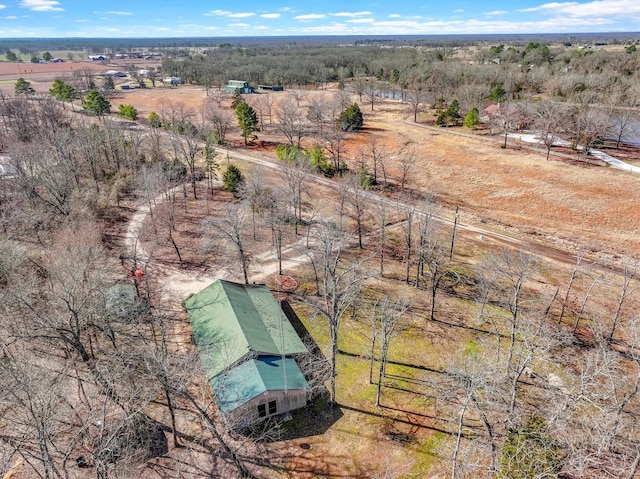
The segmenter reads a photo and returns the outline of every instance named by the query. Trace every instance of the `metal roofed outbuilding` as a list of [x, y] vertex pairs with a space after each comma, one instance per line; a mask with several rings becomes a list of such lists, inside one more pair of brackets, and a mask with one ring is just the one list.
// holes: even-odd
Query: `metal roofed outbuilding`
[[244, 285], [222, 280], [217, 280], [206, 288], [187, 299], [185, 303], [204, 370], [212, 386], [220, 410], [233, 422], [253, 422], [261, 418], [290, 411], [306, 404], [306, 392], [309, 387], [292, 355], [306, 353], [306, 348], [269, 289], [264, 285]]

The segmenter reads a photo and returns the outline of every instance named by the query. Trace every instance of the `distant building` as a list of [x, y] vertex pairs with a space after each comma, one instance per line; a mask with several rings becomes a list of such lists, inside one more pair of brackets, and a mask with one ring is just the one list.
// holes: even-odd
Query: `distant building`
[[279, 85], [258, 85], [257, 88], [258, 90], [277, 91], [283, 91], [284, 89], [284, 87]]
[[239, 89], [241, 93], [246, 94], [254, 93], [254, 89], [248, 82], [244, 81], [233, 80], [229, 80], [225, 87], [225, 91], [229, 93], [233, 93]]
[[174, 86], [179, 85], [184, 83], [183, 79], [179, 77], [166, 77], [162, 79], [163, 84], [168, 85]]
[[488, 106], [480, 112], [479, 118], [482, 123], [491, 123], [494, 119], [498, 118], [508, 122], [507, 128], [519, 130], [525, 128], [530, 121], [530, 119], [526, 112], [516, 104], [500, 105], [502, 104], [493, 104]]
[[229, 424], [233, 427], [254, 423], [271, 416], [285, 413], [305, 406], [309, 386], [293, 355], [306, 353], [307, 349], [270, 291], [265, 285], [244, 285], [222, 280], [217, 280], [206, 288], [186, 300], [184, 304], [189, 316], [204, 371], [210, 382], [218, 408]]

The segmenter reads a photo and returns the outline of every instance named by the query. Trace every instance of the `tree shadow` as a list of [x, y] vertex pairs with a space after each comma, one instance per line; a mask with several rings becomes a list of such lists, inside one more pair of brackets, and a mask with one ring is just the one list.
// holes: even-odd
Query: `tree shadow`
[[[410, 368], [434, 373], [443, 374], [444, 371], [436, 369], [431, 368], [427, 366], [419, 365], [410, 363], [398, 362], [400, 361], [387, 360], [387, 364]], [[366, 360], [370, 360], [371, 356], [367, 354], [363, 355], [348, 352], [342, 349], [338, 349], [338, 354], [341, 354], [347, 356]], [[374, 360], [379, 361], [379, 358], [374, 357]]]

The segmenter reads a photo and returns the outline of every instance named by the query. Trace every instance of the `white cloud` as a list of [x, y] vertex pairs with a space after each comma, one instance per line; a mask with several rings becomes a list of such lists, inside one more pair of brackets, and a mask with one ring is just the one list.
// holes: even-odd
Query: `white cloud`
[[117, 15], [121, 15], [125, 16], [134, 15], [134, 13], [125, 11], [107, 11], [106, 14]]
[[280, 10], [278, 11], [287, 12], [291, 12], [294, 10], [290, 7], [282, 7], [278, 9]]
[[5, 6], [7, 5], [0, 4], [0, 10], [1, 10], [7, 7]]
[[539, 6], [518, 10], [521, 12], [540, 12], [558, 15], [562, 14], [574, 17], [581, 17], [630, 16], [640, 14], [640, 3], [636, 0], [597, 0], [586, 3], [572, 2], [555, 2], [543, 4]]
[[21, 7], [28, 8], [34, 11], [64, 11], [64, 9], [56, 5], [60, 5], [60, 2], [53, 0], [23, 0], [19, 3]]
[[17, 16], [5, 16], [7, 17], [3, 17], [8, 20], [13, 20], [17, 19]]
[[213, 10], [204, 14], [206, 16], [223, 16], [229, 18], [246, 18], [254, 16], [255, 14], [250, 12], [246, 12], [234, 13], [230, 11], [225, 10], [221, 10]]
[[371, 23], [375, 22], [375, 19], [371, 18], [360, 18], [362, 19], [357, 19], [347, 20], [346, 23], [361, 23], [359, 24]]
[[371, 15], [372, 12], [364, 11], [362, 12], [345, 12], [333, 13], [329, 14], [332, 16], [345, 17], [358, 17], [362, 16]]
[[247, 28], [251, 27], [251, 25], [246, 23], [233, 23], [228, 25], [229, 27], [240, 28]]
[[87, 23], [90, 21], [86, 19], [77, 19], [75, 20], [74, 21], [74, 22], [79, 23]]
[[401, 15], [399, 14], [392, 14], [388, 15], [388, 18], [401, 18]]
[[464, 9], [457, 9], [452, 12], [454, 13], [464, 13]]
[[227, 17], [232, 18], [246, 18], [251, 17], [255, 15], [254, 13], [247, 12], [245, 13], [230, 13], [226, 15]]
[[322, 19], [326, 17], [326, 15], [322, 14], [304, 14], [306, 15], [301, 15], [294, 17], [295, 19], [303, 21], [307, 21], [311, 20]]
[[493, 11], [487, 12], [483, 12], [483, 15], [488, 16], [497, 16], [506, 14], [509, 12], [502, 10], [495, 10]]
[[262, 18], [271, 19], [276, 19], [281, 17], [281, 14], [277, 13], [268, 13], [260, 15]]
[[225, 16], [231, 14], [231, 12], [223, 10], [215, 10], [205, 13], [205, 15], [210, 16]]

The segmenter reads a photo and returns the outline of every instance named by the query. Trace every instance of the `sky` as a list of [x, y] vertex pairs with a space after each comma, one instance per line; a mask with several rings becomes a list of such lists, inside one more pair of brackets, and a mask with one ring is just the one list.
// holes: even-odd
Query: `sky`
[[0, 38], [59, 37], [198, 37], [336, 35], [467, 34], [592, 32], [640, 32], [640, 0], [612, 0], [568, 1], [504, 0], [500, 1], [456, 0], [391, 1], [387, 0], [310, 0], [300, 1], [244, 0], [240, 1], [140, 0], [0, 0]]

